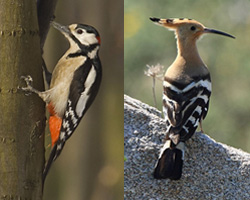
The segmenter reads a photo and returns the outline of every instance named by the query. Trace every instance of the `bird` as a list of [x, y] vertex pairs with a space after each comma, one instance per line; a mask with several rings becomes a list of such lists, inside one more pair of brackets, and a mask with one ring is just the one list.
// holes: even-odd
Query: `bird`
[[92, 26], [84, 24], [72, 24], [68, 26], [64, 26], [54, 21], [50, 23], [65, 36], [71, 46], [69, 48], [65, 53], [58, 61], [54, 69], [52, 75], [43, 64], [43, 69], [45, 70], [46, 80], [49, 85], [49, 89], [41, 92], [32, 87], [33, 78], [29, 75], [20, 77], [26, 82], [26, 87], [20, 88], [27, 93], [35, 93], [44, 101], [50, 114], [49, 121], [49, 127], [51, 135], [52, 145], [52, 149], [48, 160], [44, 168], [43, 175], [43, 183], [52, 164], [59, 156], [64, 146], [66, 141], [73, 133], [79, 124], [82, 118], [93, 102], [98, 92], [101, 83], [102, 75], [102, 67], [99, 55], [99, 50], [101, 41], [98, 31]]
[[209, 33], [217, 34], [235, 39], [235, 37], [227, 33], [213, 29], [208, 28], [196, 20], [185, 18], [170, 18], [166, 19], [151, 17], [150, 20], [157, 24], [175, 32], [177, 43], [177, 55], [175, 60], [168, 68], [164, 76], [163, 85], [163, 110], [164, 120], [166, 124], [166, 140], [160, 152], [153, 174], [155, 179], [163, 179], [178, 180], [182, 177], [182, 172], [185, 149], [185, 142], [192, 137], [199, 124], [203, 133], [202, 124], [202, 120], [204, 120], [207, 114], [209, 106], [209, 101], [212, 89], [210, 73], [206, 65], [201, 58], [196, 45], [196, 41], [203, 35]]

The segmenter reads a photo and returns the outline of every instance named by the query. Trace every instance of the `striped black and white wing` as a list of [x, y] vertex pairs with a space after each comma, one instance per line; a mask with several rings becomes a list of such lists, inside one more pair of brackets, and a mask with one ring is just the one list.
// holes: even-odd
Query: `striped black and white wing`
[[62, 149], [65, 142], [72, 134], [78, 125], [80, 121], [94, 100], [98, 92], [101, 80], [101, 66], [96, 66], [91, 59], [88, 58], [86, 62], [74, 72], [74, 76], [71, 83], [69, 95], [67, 103], [67, 107], [62, 120], [62, 124], [59, 138], [56, 145], [57, 147], [57, 152], [54, 161], [58, 157]]
[[211, 94], [211, 83], [210, 76], [208, 73], [206, 76], [200, 77], [195, 77], [187, 84], [181, 84], [174, 81], [170, 79], [165, 77], [164, 82], [163, 107], [164, 116], [167, 124], [167, 131], [171, 140], [177, 145], [181, 141], [185, 141], [191, 137], [194, 133], [198, 126], [199, 122], [205, 118], [208, 110], [210, 94]]
[[84, 64], [77, 69], [74, 73], [74, 76], [71, 83], [70, 88], [67, 104], [66, 110], [62, 119], [62, 123], [60, 133], [58, 140], [52, 150], [45, 169], [43, 177], [45, 178], [52, 163], [60, 154], [64, 146], [65, 142], [72, 134], [79, 124], [80, 121], [94, 100], [98, 92], [101, 81], [102, 73], [101, 68], [101, 64], [99, 60], [92, 60], [88, 58], [87, 59]]

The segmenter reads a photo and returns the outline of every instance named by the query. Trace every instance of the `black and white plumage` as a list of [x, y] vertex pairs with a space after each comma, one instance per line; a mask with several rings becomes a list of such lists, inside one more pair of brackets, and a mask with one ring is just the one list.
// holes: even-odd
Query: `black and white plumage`
[[[208, 109], [209, 103], [209, 99], [211, 92], [211, 83], [209, 73], [207, 76], [201, 77], [194, 77], [189, 84], [180, 84], [173, 81], [171, 79], [165, 78], [164, 82], [163, 105], [163, 111], [167, 127], [168, 139], [161, 153], [155, 172], [155, 178], [162, 178], [167, 177], [174, 180], [180, 178], [184, 156], [185, 147], [184, 143], [193, 135], [199, 124], [206, 116]], [[164, 157], [172, 158], [176, 157], [176, 162], [171, 162], [165, 161]], [[160, 166], [168, 167], [168, 170], [160, 169]], [[168, 166], [169, 163], [175, 163], [175, 165]], [[159, 176], [163, 171], [163, 175]], [[170, 173], [168, 174], [164, 174], [165, 173]]]
[[165, 118], [167, 125], [167, 131], [170, 135], [169, 136], [174, 142], [175, 144], [179, 143], [173, 138], [180, 136], [179, 141], [185, 141], [191, 137], [196, 129], [198, 125], [206, 116], [208, 109], [209, 103], [209, 99], [211, 92], [211, 82], [209, 73], [201, 77], [192, 77], [190, 83], [186, 84], [179, 84], [166, 77], [164, 81], [163, 105], [163, 110]]
[[100, 44], [100, 37], [98, 32], [92, 26], [80, 24], [74, 24], [67, 26], [63, 26], [55, 22], [52, 22], [53, 26], [61, 32], [68, 40], [70, 44], [70, 47], [58, 62], [54, 69], [51, 77], [46, 77], [47, 82], [50, 84], [50, 89], [43, 92], [40, 92], [31, 87], [31, 77], [26, 77], [25, 80], [28, 86], [22, 90], [37, 93], [48, 105], [51, 114], [50, 119], [53, 117], [57, 119], [50, 123], [51, 136], [52, 132], [53, 126], [57, 126], [61, 127], [58, 131], [59, 136], [55, 143], [48, 160], [43, 173], [43, 181], [44, 181], [53, 161], [59, 156], [64, 146], [66, 141], [73, 133], [79, 124], [80, 121], [93, 102], [98, 92], [100, 86], [102, 75], [102, 69], [100, 60], [98, 55]]
[[181, 179], [185, 148], [185, 143], [195, 132], [198, 126], [207, 115], [209, 104], [209, 100], [211, 93], [211, 81], [208, 69], [200, 57], [196, 45], [196, 41], [203, 33], [215, 33], [234, 38], [234, 37], [226, 33], [205, 27], [200, 23], [194, 20], [181, 18], [179, 19], [167, 19], [149, 18], [155, 23], [175, 31], [177, 40], [178, 54], [175, 60], [166, 72], [163, 84], [163, 108], [164, 118], [166, 122], [167, 130], [167, 134], [166, 141], [161, 151], [153, 174], [156, 179], [161, 179], [168, 178], [174, 180]]
[[49, 169], [49, 164], [56, 160], [56, 159], [60, 154], [62, 150], [67, 139], [72, 135], [74, 131], [77, 127], [79, 125], [80, 121], [94, 100], [98, 92], [101, 81], [101, 65], [98, 61], [94, 66], [93, 63], [94, 61], [88, 58], [86, 62], [80, 67], [76, 70], [70, 86], [66, 109], [62, 118], [62, 124], [58, 140], [52, 150], [46, 167], [44, 171], [44, 175], [45, 177]]

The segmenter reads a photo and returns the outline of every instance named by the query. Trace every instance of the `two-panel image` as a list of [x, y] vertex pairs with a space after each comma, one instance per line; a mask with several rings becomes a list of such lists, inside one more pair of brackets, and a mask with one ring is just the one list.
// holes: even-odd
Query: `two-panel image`
[[236, 2], [223, 0], [209, 1], [179, 1], [85, 0], [61, 1], [53, 0], [21, 1], [0, 1], [0, 196], [0, 200], [157, 200], [225, 199], [236, 200], [250, 199], [250, 78], [250, 2], [242, 0]]

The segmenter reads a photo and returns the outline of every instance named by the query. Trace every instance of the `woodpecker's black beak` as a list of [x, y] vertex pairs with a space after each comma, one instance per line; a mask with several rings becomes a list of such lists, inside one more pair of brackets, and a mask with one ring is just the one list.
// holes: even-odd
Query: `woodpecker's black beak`
[[235, 37], [227, 33], [221, 31], [215, 30], [214, 29], [204, 28], [204, 33], [213, 33], [222, 35], [236, 39], [235, 38]]
[[51, 22], [51, 23], [54, 27], [55, 28], [61, 32], [66, 34], [69, 35], [70, 33], [70, 31], [68, 27], [66, 26], [64, 26], [54, 21]]

